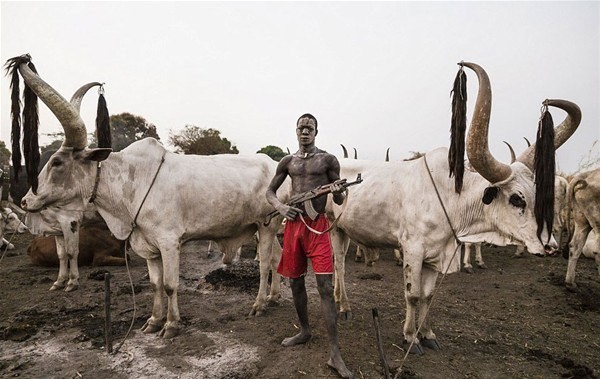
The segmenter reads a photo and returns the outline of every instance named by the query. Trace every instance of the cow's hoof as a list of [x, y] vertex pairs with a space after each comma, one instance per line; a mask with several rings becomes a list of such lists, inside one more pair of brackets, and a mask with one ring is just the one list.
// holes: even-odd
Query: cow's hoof
[[263, 315], [265, 312], [265, 311], [264, 307], [253, 307], [249, 314], [249, 316], [259, 317]]
[[162, 329], [159, 335], [161, 337], [165, 339], [170, 339], [175, 337], [180, 334], [180, 329], [179, 327], [169, 326], [171, 327], [166, 327]]
[[462, 271], [466, 273], [470, 274], [474, 273], [474, 271], [472, 267], [464, 267]]
[[566, 282], [565, 284], [566, 288], [569, 292], [577, 293], [578, 291], [578, 289], [576, 283], [570, 283]]
[[53, 291], [60, 290], [64, 288], [66, 288], [65, 287], [64, 283], [54, 283], [49, 290], [49, 291]]
[[421, 337], [420, 340], [420, 344], [425, 347], [436, 351], [441, 350], [441, 347], [436, 338], [428, 339], [424, 338], [426, 337]]
[[488, 268], [486, 264], [484, 263], [476, 265], [478, 266], [478, 268], [482, 269], [486, 269]]
[[353, 316], [352, 312], [350, 311], [346, 311], [342, 312], [339, 312], [338, 317], [340, 320], [344, 321], [348, 321], [352, 320]]
[[78, 289], [78, 285], [76, 284], [68, 284], [65, 288], [64, 292], [70, 292], [74, 291]]
[[410, 354], [414, 354], [420, 356], [425, 354], [425, 353], [420, 343], [413, 343], [412, 345], [406, 340], [404, 340], [402, 346], [405, 350], [408, 350]]
[[151, 320], [149, 320], [142, 326], [141, 330], [143, 333], [148, 334], [155, 333], [161, 330], [162, 328], [162, 326], [158, 324], [154, 324], [149, 321]]
[[267, 307], [275, 307], [280, 305], [279, 301], [279, 297], [274, 297], [272, 298], [268, 297], [267, 300]]

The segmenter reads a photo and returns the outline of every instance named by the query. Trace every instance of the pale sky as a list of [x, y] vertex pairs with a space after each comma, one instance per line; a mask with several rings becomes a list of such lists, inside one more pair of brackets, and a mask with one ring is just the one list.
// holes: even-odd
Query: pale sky
[[[509, 162], [509, 153], [502, 140], [510, 142], [519, 154], [526, 146], [523, 136], [534, 142], [542, 101], [547, 98], [564, 98], [580, 105], [584, 117], [577, 132], [557, 153], [557, 168], [571, 174], [600, 137], [600, 3], [578, 1], [556, 2], [116, 2], [1, 2], [1, 64], [11, 57], [30, 53], [41, 77], [68, 99], [83, 84], [94, 81], [104, 82], [110, 115], [129, 111], [156, 125], [162, 142], [168, 147], [169, 131], [180, 132], [188, 124], [217, 129], [238, 147], [241, 154], [252, 154], [268, 144], [296, 151], [295, 121], [303, 113], [312, 113], [320, 122], [316, 145], [341, 158], [341, 142], [351, 151], [356, 147], [360, 159], [383, 160], [389, 146], [392, 161], [408, 157], [411, 151], [426, 151], [449, 144], [451, 88], [460, 60], [478, 63], [486, 70], [491, 80], [493, 96], [489, 147], [498, 160]], [[1, 85], [1, 139], [10, 147], [10, 112], [9, 77], [3, 75]], [[97, 95], [92, 89], [82, 104], [82, 116], [90, 132], [94, 129]], [[63, 131], [57, 120], [42, 103], [40, 133]], [[478, 87], [475, 74], [467, 69], [469, 88], [469, 120]], [[556, 125], [564, 119], [565, 112], [554, 108], [550, 109]], [[596, 143], [592, 154], [600, 155], [600, 143]], [[41, 145], [51, 142], [49, 137], [41, 136]]]

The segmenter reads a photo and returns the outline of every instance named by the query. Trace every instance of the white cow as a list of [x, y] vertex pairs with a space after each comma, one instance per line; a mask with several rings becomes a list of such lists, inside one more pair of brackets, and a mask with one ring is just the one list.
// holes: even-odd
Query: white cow
[[[136, 142], [120, 152], [112, 153], [110, 149], [91, 149], [87, 147], [86, 127], [78, 112], [56, 91], [27, 67], [29, 56], [21, 56], [12, 60], [27, 84], [58, 118], [65, 131], [65, 139], [62, 146], [50, 159], [39, 175], [39, 186], [36, 193], [29, 191], [22, 201], [22, 207], [30, 212], [37, 212], [48, 206], [59, 206], [74, 210], [84, 211], [86, 202], [94, 195], [96, 208], [116, 238], [122, 240], [129, 239], [132, 249], [147, 261], [150, 281], [154, 291], [154, 304], [151, 316], [142, 329], [145, 333], [161, 331], [160, 335], [169, 339], [180, 332], [180, 317], [177, 296], [180, 246], [188, 240], [214, 240], [225, 254], [224, 263], [230, 261], [238, 247], [258, 231], [260, 236], [258, 248], [260, 256], [260, 287], [251, 314], [259, 315], [264, 311], [268, 300], [276, 300], [280, 295], [280, 276], [273, 274], [270, 294], [267, 298], [268, 274], [278, 263], [280, 253], [273, 243], [281, 217], [276, 218], [267, 226], [263, 225], [266, 214], [272, 210], [264, 195], [270, 180], [274, 175], [277, 163], [264, 154], [248, 156], [230, 155], [207, 156], [181, 155], [168, 152], [156, 139], [148, 138]], [[289, 194], [283, 186], [278, 196], [285, 201]], [[166, 292], [168, 300], [165, 324], [165, 305], [163, 297]]]
[[0, 236], [1, 242], [0, 246], [4, 246], [6, 250], [11, 250], [16, 247], [3, 237], [6, 232], [20, 233], [24, 233], [27, 229], [26, 225], [22, 222], [16, 213], [11, 209], [2, 207], [0, 210]]
[[[360, 244], [374, 248], [404, 248], [404, 286], [407, 311], [404, 332], [405, 340], [412, 345], [411, 352], [422, 353], [421, 342], [430, 347], [438, 348], [436, 337], [425, 318], [439, 272], [454, 272], [460, 269], [459, 255], [454, 255], [457, 245], [452, 229], [459, 239], [469, 236], [489, 234], [484, 241], [500, 233], [512, 237], [526, 245], [530, 253], [544, 257], [544, 246], [536, 234], [537, 226], [534, 214], [535, 190], [532, 171], [535, 146], [525, 151], [516, 163], [508, 165], [496, 161], [489, 151], [487, 139], [491, 102], [491, 90], [488, 76], [482, 68], [472, 62], [463, 64], [477, 73], [480, 85], [467, 142], [467, 152], [472, 165], [480, 174], [475, 174], [465, 171], [462, 191], [460, 195], [455, 192], [453, 179], [449, 177], [447, 148], [439, 148], [416, 160], [404, 162], [385, 162], [341, 160], [341, 177], [351, 178], [362, 172], [363, 184], [350, 188], [345, 209], [332, 233], [332, 241], [335, 253], [336, 285], [336, 299], [340, 304], [340, 313], [350, 312], [344, 285], [344, 257], [350, 239]], [[581, 112], [575, 104], [562, 100], [546, 100], [546, 104], [567, 110], [569, 114], [563, 123], [556, 128], [555, 146], [560, 147], [580, 124]], [[422, 337], [417, 337], [416, 316], [418, 306]], [[334, 205], [330, 218], [340, 215], [341, 207]], [[447, 221], [440, 201], [444, 204], [450, 221]], [[435, 187], [439, 192], [441, 200], [437, 197]]]
[[79, 286], [78, 256], [79, 254], [79, 229], [83, 226], [104, 223], [93, 204], [87, 204], [83, 211], [74, 209], [66, 211], [60, 208], [51, 206], [45, 208], [39, 212], [33, 213], [28, 213], [25, 221], [31, 233], [35, 235], [50, 236], [55, 236], [57, 254], [59, 261], [59, 271], [57, 279], [50, 288], [51, 291], [63, 289], [67, 292], [76, 290]]
[[[79, 252], [79, 227], [104, 222], [96, 210], [94, 204], [88, 202], [83, 210], [54, 206], [46, 207], [41, 212], [27, 214], [26, 223], [33, 235], [55, 236], [57, 254], [59, 261], [59, 271], [57, 279], [50, 288], [51, 291], [61, 289], [67, 292], [76, 290], [79, 286], [78, 256]], [[91, 88], [103, 85], [98, 82], [91, 82], [80, 87], [73, 95], [70, 101], [71, 106], [79, 115], [82, 99]]]
[[575, 277], [577, 260], [584, 250], [588, 257], [594, 256], [600, 273], [600, 246], [598, 242], [598, 236], [600, 233], [600, 168], [594, 170], [578, 174], [573, 177], [569, 183], [567, 194], [568, 205], [573, 218], [567, 217], [568, 221], [574, 224], [568, 228], [572, 230], [572, 236], [569, 246], [568, 265], [565, 280], [566, 287], [571, 289], [576, 288]]

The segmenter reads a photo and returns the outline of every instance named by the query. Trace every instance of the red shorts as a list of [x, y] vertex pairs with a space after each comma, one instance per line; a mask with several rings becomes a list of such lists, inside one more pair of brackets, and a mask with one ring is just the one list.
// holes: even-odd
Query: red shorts
[[[285, 277], [292, 278], [297, 278], [307, 273], [307, 258], [310, 258], [313, 270], [315, 274], [333, 274], [333, 260], [332, 251], [329, 233], [319, 235], [308, 230], [302, 221], [299, 216], [293, 221], [287, 220], [284, 229], [284, 238], [282, 255], [278, 267], [277, 272]], [[312, 220], [308, 217], [303, 215], [307, 225], [318, 231], [323, 231], [329, 228], [329, 221], [325, 215], [320, 214], [316, 220]]]

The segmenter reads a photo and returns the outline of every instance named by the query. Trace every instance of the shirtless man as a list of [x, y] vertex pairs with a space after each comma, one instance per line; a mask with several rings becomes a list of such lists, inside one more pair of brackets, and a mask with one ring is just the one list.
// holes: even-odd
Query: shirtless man
[[[312, 200], [312, 206], [318, 214], [314, 220], [310, 218], [305, 210], [286, 205], [277, 198], [276, 192], [289, 174], [292, 181], [292, 196], [311, 190], [321, 185], [332, 183], [339, 179], [340, 166], [336, 157], [315, 147], [315, 138], [317, 131], [317, 119], [310, 114], [304, 114], [298, 119], [296, 131], [300, 149], [295, 154], [286, 156], [280, 161], [275, 174], [267, 190], [266, 197], [270, 204], [286, 218], [283, 252], [277, 271], [282, 275], [289, 278], [295, 306], [302, 330], [296, 335], [283, 340], [282, 345], [287, 347], [305, 343], [312, 337], [308, 316], [308, 302], [305, 284], [305, 276], [307, 268], [307, 258], [311, 259], [312, 267], [315, 274], [330, 345], [330, 360], [326, 363], [344, 378], [353, 378], [353, 374], [346, 366], [341, 356], [337, 331], [337, 311], [333, 295], [333, 256], [328, 233], [318, 234], [308, 230], [324, 231], [329, 228], [329, 222], [325, 215], [326, 195]], [[343, 186], [335, 184], [333, 188], [333, 200], [338, 204], [342, 204], [345, 197]]]

